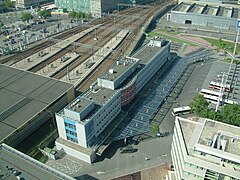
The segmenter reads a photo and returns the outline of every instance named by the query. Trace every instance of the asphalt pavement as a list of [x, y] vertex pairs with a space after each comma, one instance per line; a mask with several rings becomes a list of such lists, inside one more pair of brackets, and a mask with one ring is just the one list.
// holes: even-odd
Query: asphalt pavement
[[[77, 164], [80, 168], [70, 174], [71, 176], [76, 177], [80, 177], [84, 174], [88, 176], [88, 178], [105, 179], [115, 178], [120, 176], [129, 174], [153, 167], [157, 165], [160, 165], [172, 162], [170, 153], [172, 140], [172, 133], [169, 135], [161, 138], [157, 138], [142, 142], [137, 145], [133, 145], [133, 147], [138, 149], [138, 151], [134, 153], [121, 154], [118, 149], [123, 146], [124, 142], [123, 141], [118, 141], [112, 144], [103, 154], [104, 158], [100, 158], [99, 161], [93, 164], [88, 164], [84, 162], [67, 155], [62, 159], [52, 162], [58, 164], [65, 159], [69, 159]], [[168, 132], [173, 132], [174, 122], [174, 118], [171, 112], [172, 107], [183, 105], [187, 105], [191, 100], [198, 92], [198, 89], [201, 88], [204, 81], [213, 63], [213, 60], [209, 60], [202, 65], [201, 63], [191, 65], [182, 78], [176, 86], [176, 88], [182, 87], [181, 94], [175, 99], [172, 97], [168, 98], [167, 102], [166, 111], [168, 111], [167, 115], [164, 118], [160, 126], [161, 131]], [[186, 74], [190, 76], [186, 78]], [[52, 163], [51, 166], [55, 166]]]

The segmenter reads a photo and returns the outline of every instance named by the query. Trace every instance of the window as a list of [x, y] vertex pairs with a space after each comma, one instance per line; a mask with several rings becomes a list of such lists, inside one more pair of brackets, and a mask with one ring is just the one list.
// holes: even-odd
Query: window
[[76, 130], [76, 126], [72, 124], [66, 123], [65, 121], [64, 125], [65, 123], [65, 127], [75, 130]]

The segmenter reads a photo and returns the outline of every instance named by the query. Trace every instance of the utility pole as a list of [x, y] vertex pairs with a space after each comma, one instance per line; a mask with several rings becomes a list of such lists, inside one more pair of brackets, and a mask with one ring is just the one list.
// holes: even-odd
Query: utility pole
[[225, 74], [223, 74], [221, 83], [219, 92], [218, 101], [216, 105], [216, 107], [215, 111], [217, 112], [219, 107], [223, 101], [223, 95], [224, 89], [226, 86], [225, 87], [224, 82]]

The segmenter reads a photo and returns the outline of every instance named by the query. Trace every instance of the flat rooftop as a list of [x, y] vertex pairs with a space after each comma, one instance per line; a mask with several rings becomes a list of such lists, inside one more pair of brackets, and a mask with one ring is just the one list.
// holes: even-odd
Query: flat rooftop
[[100, 105], [101, 105], [105, 102], [117, 92], [117, 91], [105, 88], [98, 86], [96, 86], [92, 89], [94, 90], [88, 91], [88, 92], [84, 97], [95, 102], [95, 104]]
[[93, 103], [93, 102], [89, 100], [84, 98], [79, 98], [79, 97], [75, 99], [74, 98], [74, 102], [68, 104], [66, 108], [72, 110], [76, 112], [81, 112], [84, 108], [88, 106], [92, 103]]
[[[233, 154], [240, 156], [240, 143], [238, 142], [240, 139], [240, 128], [235, 126], [232, 126], [227, 124], [219, 123], [215, 121], [212, 121], [206, 120], [202, 131], [198, 143], [203, 145], [206, 146], [210, 147], [210, 145], [209, 140], [214, 138], [215, 135], [220, 134], [222, 135], [222, 140], [226, 140], [227, 144], [224, 151]], [[235, 142], [232, 142], [232, 140], [235, 140]]]
[[0, 106], [0, 141], [1, 141], [25, 124], [30, 120], [36, 115], [45, 109], [55, 101], [69, 90], [72, 86], [71, 84], [49, 78], [34, 74], [30, 72], [25, 71], [3, 65], [0, 65], [0, 97], [1, 101]]
[[[238, 127], [219, 122], [208, 119], [201, 118], [183, 119], [185, 118], [175, 117], [177, 118], [179, 123], [182, 130], [182, 132], [183, 138], [187, 147], [187, 150], [190, 156], [198, 157], [193, 154], [193, 150], [198, 144], [210, 149], [209, 151], [215, 152], [218, 151], [220, 155], [223, 152], [228, 153], [229, 156], [237, 156], [239, 157], [238, 161], [240, 161], [240, 127]], [[219, 142], [221, 144], [221, 148], [216, 146]], [[207, 158], [204, 160], [208, 161]]]
[[132, 66], [131, 65], [135, 64], [137, 61], [137, 59], [134, 59], [129, 57], [125, 57], [121, 59], [116, 61], [116, 63], [115, 63], [110, 67], [109, 71], [104, 74], [101, 78], [112, 81], [114, 81], [120, 76], [128, 69]]
[[14, 149], [4, 144], [1, 144], [0, 147], [0, 177], [4, 179], [16, 180], [18, 178], [15, 176], [21, 177], [21, 179], [46, 179], [53, 180], [66, 179], [70, 180], [75, 179], [50, 167]]
[[140, 64], [146, 65], [162, 48], [168, 43], [168, 41], [166, 41], [164, 45], [163, 46], [163, 47], [153, 46], [144, 45], [146, 46], [144, 46], [133, 55], [134, 58], [140, 59]]

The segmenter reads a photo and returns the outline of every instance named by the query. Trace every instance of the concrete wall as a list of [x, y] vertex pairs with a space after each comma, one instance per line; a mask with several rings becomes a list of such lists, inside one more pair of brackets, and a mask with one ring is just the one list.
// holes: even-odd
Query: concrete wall
[[85, 126], [84, 124], [76, 123], [76, 129], [77, 133], [78, 145], [82, 146], [83, 147], [87, 148], [87, 142], [86, 135]]
[[[108, 79], [99, 78], [97, 79], [98, 83], [98, 86], [105, 87], [105, 88], [114, 90], [115, 89], [114, 82], [115, 81], [106, 80]], [[108, 71], [107, 73], [109, 73]]]
[[185, 21], [188, 20], [192, 21], [192, 24], [195, 25], [206, 26], [219, 28], [228, 29], [231, 27], [236, 27], [236, 23], [237, 19], [224, 17], [220, 16], [214, 16], [202, 14], [186, 13], [184, 13], [176, 11], [171, 11], [171, 21], [176, 23], [185, 24]]
[[72, 118], [73, 119], [81, 121], [80, 120], [80, 114], [79, 113], [69, 109], [66, 107], [65, 106], [64, 111], [65, 115]]
[[55, 116], [58, 132], [59, 136], [60, 137], [66, 140], [67, 139], [66, 135], [65, 124], [64, 126], [64, 121], [63, 117], [60, 117], [57, 113]]
[[56, 143], [56, 149], [59, 150], [64, 149], [64, 150], [66, 153], [67, 154], [79, 159], [83, 161], [91, 164], [95, 159], [96, 157], [96, 155], [94, 151], [93, 153], [89, 155], [76, 150], [64, 145], [57, 142]]

